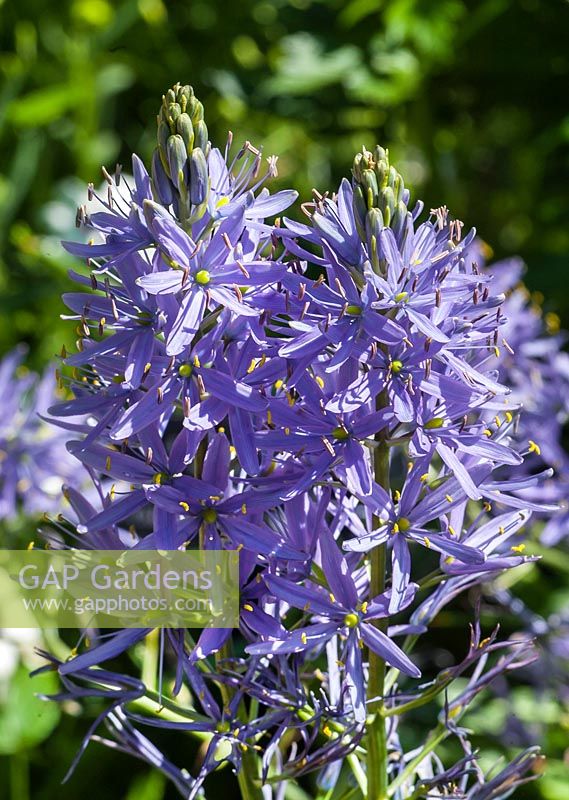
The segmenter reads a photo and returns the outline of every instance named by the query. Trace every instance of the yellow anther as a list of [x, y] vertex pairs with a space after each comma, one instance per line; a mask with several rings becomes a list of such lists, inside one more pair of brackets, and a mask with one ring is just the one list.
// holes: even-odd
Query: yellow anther
[[394, 523], [393, 525], [392, 532], [394, 534], [398, 534], [400, 531], [398, 523]]
[[447, 556], [444, 560], [446, 564], [452, 564], [455, 560], [456, 559], [452, 556]]
[[248, 603], [247, 603], [243, 605], [243, 609], [249, 612], [253, 612], [254, 609], [252, 605]]
[[491, 429], [487, 428], [482, 432], [488, 437], [490, 437], [493, 435], [493, 431]]
[[111, 469], [111, 457], [107, 455], [105, 467], [106, 471], [110, 471]]
[[500, 428], [502, 423], [501, 422], [498, 416], [497, 415], [494, 417], [494, 421], [495, 423], [497, 428]]
[[448, 527], [448, 531], [450, 535], [454, 536], [456, 535], [456, 531], [450, 524]]
[[179, 505], [185, 512], [189, 512], [190, 508], [189, 504], [188, 503], [184, 501], [180, 501], [179, 504]]
[[193, 359], [193, 363], [196, 368], [199, 368], [201, 365], [198, 355], [195, 355]]
[[424, 483], [426, 483], [428, 480], [428, 473], [425, 473], [420, 476], [420, 481]]
[[492, 507], [490, 503], [488, 502], [484, 502], [483, 506], [485, 511], [489, 513], [492, 509]]
[[316, 375], [315, 380], [319, 387], [323, 389], [325, 385], [325, 383], [321, 376], [317, 376]]
[[332, 731], [328, 725], [326, 723], [322, 730], [323, 733], [328, 737], [332, 735]]
[[446, 493], [445, 498], [447, 501], [447, 502], [452, 503], [453, 501], [453, 497], [449, 494], [447, 494]]
[[243, 503], [241, 507], [241, 512], [243, 515], [247, 514], [247, 507], [246, 503]]
[[284, 430], [285, 435], [290, 435], [290, 429], [289, 427], [285, 427]]
[[283, 380], [279, 379], [275, 381], [273, 385], [275, 389], [275, 390], [279, 390], [284, 384]]
[[513, 416], [511, 412], [510, 411], [506, 411], [505, 414], [505, 418], [508, 423], [511, 423], [513, 418]]
[[307, 638], [307, 634], [304, 632], [302, 632], [301, 636], [301, 640], [304, 645], [306, 645], [308, 640]]
[[329, 598], [332, 603], [335, 603], [336, 601], [335, 595], [334, 594], [330, 592], [329, 594]]
[[398, 503], [401, 497], [401, 494], [399, 490], [394, 490], [393, 493], [394, 501]]
[[496, 359], [500, 357], [500, 350], [498, 346], [495, 346], [493, 349]]
[[533, 452], [537, 454], [537, 455], [541, 455], [541, 449], [538, 444], [534, 441], [530, 439], [528, 443], [529, 447], [529, 452]]
[[561, 324], [560, 318], [557, 314], [552, 312], [548, 312], [545, 316], [545, 322], [547, 330], [549, 334], [555, 334], [559, 332]]
[[510, 548], [512, 552], [521, 553], [526, 549], [526, 544], [522, 543], [518, 545], [514, 545]]
[[426, 547], [429, 548], [431, 547], [431, 543], [430, 539], [426, 536], [422, 538]]
[[273, 424], [272, 419], [272, 413], [270, 409], [267, 412], [267, 423], [268, 425], [272, 425]]
[[506, 532], [504, 526], [500, 525], [499, 528], [499, 532], [502, 536]]

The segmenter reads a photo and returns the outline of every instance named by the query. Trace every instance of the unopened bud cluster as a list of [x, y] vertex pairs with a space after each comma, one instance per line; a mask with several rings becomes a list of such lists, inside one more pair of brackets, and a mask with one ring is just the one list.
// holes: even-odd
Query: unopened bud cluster
[[363, 241], [367, 242], [372, 258], [372, 262], [376, 272], [380, 271], [380, 259], [377, 255], [377, 245], [379, 234], [384, 227], [391, 227], [397, 233], [402, 230], [409, 212], [407, 206], [409, 199], [409, 193], [405, 188], [403, 177], [390, 162], [388, 151], [377, 144], [372, 153], [363, 147], [361, 152], [357, 153], [354, 159], [352, 173], [354, 215], [358, 231]]
[[176, 84], [163, 98], [161, 107], [158, 117], [157, 144], [152, 163], [152, 176], [155, 191], [159, 200], [166, 205], [174, 204], [180, 220], [183, 224], [191, 224], [202, 217], [205, 211], [209, 186], [207, 155], [209, 147], [207, 126], [204, 120], [204, 111], [202, 103], [197, 99], [191, 86]]

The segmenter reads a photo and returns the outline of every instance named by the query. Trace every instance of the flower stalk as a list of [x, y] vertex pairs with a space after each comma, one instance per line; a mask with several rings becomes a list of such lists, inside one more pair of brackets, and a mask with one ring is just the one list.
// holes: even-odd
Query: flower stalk
[[[385, 660], [370, 648], [369, 653], [368, 709], [372, 714], [367, 723], [367, 765], [368, 787], [367, 800], [385, 800], [388, 780], [388, 759], [386, 721], [383, 715], [386, 667]], [[382, 543], [370, 552], [370, 597], [381, 595], [386, 589], [387, 545]], [[390, 450], [381, 431], [375, 437], [377, 445], [373, 452], [373, 466], [375, 481], [388, 492], [390, 491]], [[387, 399], [382, 392], [377, 399], [377, 409], [381, 410], [385, 405]], [[377, 619], [374, 624], [383, 634], [386, 629], [385, 619]], [[378, 528], [380, 524], [378, 516], [374, 515], [372, 519], [373, 528]]]

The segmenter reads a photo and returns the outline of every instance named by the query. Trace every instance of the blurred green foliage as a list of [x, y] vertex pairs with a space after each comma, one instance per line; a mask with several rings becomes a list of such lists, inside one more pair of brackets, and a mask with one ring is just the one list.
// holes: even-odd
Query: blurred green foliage
[[99, 181], [101, 164], [125, 163], [133, 149], [148, 158], [153, 145], [154, 119], [162, 92], [175, 81], [192, 82], [204, 103], [213, 142], [224, 144], [227, 128], [280, 155], [280, 183], [294, 185], [306, 198], [312, 187], [331, 190], [350, 168], [353, 152], [364, 143], [389, 146], [408, 184], [431, 206], [445, 204], [469, 225], [474, 224], [498, 255], [519, 251], [530, 265], [529, 284], [540, 288], [567, 320], [569, 295], [557, 291], [563, 286], [569, 250], [569, 217], [563, 200], [569, 175], [569, 113], [562, 102], [569, 70], [567, 43], [569, 7], [560, 0], [475, 0], [263, 0], [167, 2], [161, 0], [62, 0], [56, 4], [31, 0], [0, 0], [0, 288], [1, 294], [0, 347], [3, 352], [19, 340], [29, 340], [35, 365], [40, 367], [73, 333], [56, 322], [69, 264], [56, 243], [73, 224], [75, 206], [87, 181]]
[[[280, 156], [280, 176], [275, 185], [294, 186], [306, 198], [313, 187], [331, 191], [349, 170], [354, 152], [363, 144], [388, 146], [408, 186], [431, 207], [444, 203], [469, 226], [474, 224], [498, 257], [517, 252], [529, 263], [528, 284], [543, 291], [548, 305], [569, 325], [569, 213], [566, 206], [569, 175], [569, 111], [565, 102], [569, 65], [569, 6], [560, 0], [243, 0], [58, 0], [0, 0], [0, 354], [24, 339], [31, 344], [31, 364], [40, 369], [73, 335], [73, 326], [58, 320], [64, 309], [58, 296], [71, 285], [66, 272], [71, 263], [57, 242], [72, 233], [76, 204], [84, 199], [85, 183], [100, 180], [100, 164], [127, 163], [132, 150], [148, 159], [154, 145], [154, 121], [163, 91], [176, 81], [193, 83], [204, 105], [212, 141], [223, 147], [228, 129], [234, 130], [238, 144], [245, 138]], [[34, 798], [70, 798], [96, 783], [107, 797], [152, 800], [175, 796], [158, 775], [149, 779], [147, 770], [110, 751], [91, 746], [73, 782], [58, 786], [89, 723], [84, 717], [67, 716], [55, 736], [49, 735], [56, 718], [45, 712], [33, 734], [46, 742], [30, 754], [32, 742], [13, 736], [12, 788], [24, 800], [30, 774]], [[521, 685], [514, 697], [514, 712], [525, 722], [542, 719], [551, 763], [546, 779], [519, 791], [519, 798], [561, 798], [569, 783], [562, 759], [569, 722], [553, 696], [537, 701]], [[471, 722], [485, 737], [498, 733], [505, 719], [505, 701], [498, 697]], [[521, 589], [545, 602], [553, 576], [537, 571], [523, 578]], [[464, 615], [443, 625], [442, 642], [458, 640], [465, 626]], [[9, 767], [0, 763], [0, 786], [9, 780]], [[178, 742], [181, 758], [187, 762], [187, 738]], [[10, 706], [0, 736], [14, 719]], [[567, 577], [555, 577], [566, 597]]]

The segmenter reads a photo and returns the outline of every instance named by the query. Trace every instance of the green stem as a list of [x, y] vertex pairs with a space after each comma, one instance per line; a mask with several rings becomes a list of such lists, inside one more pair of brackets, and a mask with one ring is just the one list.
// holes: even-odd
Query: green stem
[[359, 758], [356, 753], [352, 753], [347, 756], [347, 762], [350, 767], [361, 792], [364, 797], [367, 795], [368, 789], [367, 777]]
[[387, 797], [392, 797], [395, 793], [414, 772], [426, 756], [435, 750], [439, 743], [447, 737], [449, 733], [444, 724], [440, 723], [436, 728], [432, 730], [425, 745], [417, 755], [392, 782], [389, 787]]
[[[387, 800], [387, 764], [388, 760], [386, 722], [383, 713], [383, 703], [386, 668], [385, 661], [370, 649], [369, 654], [369, 674], [368, 691], [369, 709], [374, 711], [367, 725], [367, 773], [368, 787], [367, 800]], [[370, 578], [370, 599], [382, 593], [385, 588], [386, 556], [386, 545], [382, 544], [371, 551], [370, 560], [371, 571]], [[376, 482], [389, 492], [390, 488], [389, 463], [389, 448], [379, 433], [376, 437], [378, 444], [373, 453], [374, 473]], [[386, 619], [377, 619], [373, 624], [383, 633], [386, 629]], [[380, 525], [379, 519], [374, 515], [372, 528], [377, 529]], [[385, 404], [385, 400], [380, 394], [377, 405], [381, 408]]]
[[19, 752], [12, 755], [10, 759], [10, 782], [11, 796], [12, 800], [29, 800], [30, 796], [29, 777], [29, 767], [27, 754], [23, 752]]
[[397, 707], [384, 710], [384, 717], [394, 716], [398, 716], [409, 711], [423, 706], [429, 703], [448, 687], [453, 679], [449, 676], [427, 690], [420, 696]]
[[263, 798], [260, 779], [258, 773], [258, 758], [253, 750], [249, 749], [243, 753], [241, 767], [238, 773], [238, 782], [242, 800], [261, 800]]

